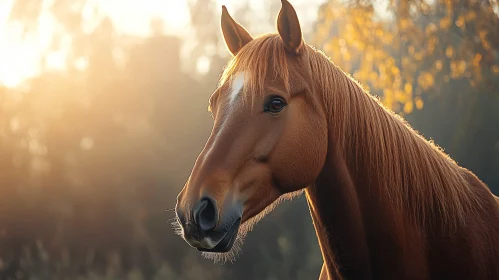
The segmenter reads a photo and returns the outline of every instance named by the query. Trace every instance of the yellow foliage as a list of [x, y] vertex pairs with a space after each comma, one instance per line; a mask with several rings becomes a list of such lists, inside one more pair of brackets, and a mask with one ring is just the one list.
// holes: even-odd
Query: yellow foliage
[[401, 30], [402, 29], [404, 29], [409, 27], [410, 23], [410, 21], [408, 19], [404, 18], [403, 17], [400, 21]]
[[427, 36], [428, 36], [436, 32], [437, 31], [437, 27], [434, 23], [431, 23], [425, 28], [425, 32]]
[[418, 78], [418, 84], [423, 90], [427, 90], [433, 86], [434, 84], [434, 78], [432, 74], [427, 72], [424, 72], [420, 74]]
[[459, 60], [461, 61], [451, 61], [450, 67], [451, 69], [451, 77], [455, 79], [464, 75], [466, 70], [466, 62], [463, 60]]
[[448, 46], [446, 49], [446, 55], [449, 59], [450, 58], [453, 56], [453, 48], [452, 46]]
[[465, 16], [465, 20], [469, 22], [475, 19], [476, 18], [476, 14], [473, 10], [469, 10], [466, 14]]
[[441, 60], [437, 60], [435, 63], [435, 67], [439, 72], [442, 68], [442, 62]]
[[440, 28], [444, 29], [448, 29], [449, 28], [451, 24], [451, 20], [450, 17], [446, 17], [440, 20]]
[[474, 60], [473, 58], [473, 65], [476, 67], [478, 67], [482, 58], [482, 55], [478, 53], [475, 56]]
[[464, 16], [460, 15], [462, 16], [459, 16], [455, 23], [456, 25], [457, 26], [462, 28], [462, 26], [463, 28], [465, 24], [465, 20]]
[[420, 97], [416, 97], [415, 100], [415, 104], [417, 109], [420, 110], [423, 108], [423, 102], [421, 98]]
[[406, 93], [411, 94], [412, 94], [412, 84], [408, 83], [405, 83], [404, 89]]
[[408, 50], [409, 54], [412, 54], [410, 55], [414, 54], [415, 50], [415, 47], [411, 45], [412, 46], [409, 46]]
[[408, 114], [412, 112], [413, 110], [413, 105], [412, 101], [408, 101], [410, 102], [406, 102], [404, 105], [403, 109], [404, 113], [407, 113]]
[[433, 53], [438, 42], [438, 38], [434, 36], [428, 39], [427, 48], [428, 55]]
[[391, 70], [392, 74], [395, 75], [399, 75], [400, 71], [398, 67], [394, 65], [392, 65]]
[[423, 50], [414, 54], [414, 59], [418, 61], [424, 60], [423, 59], [425, 56], [425, 51]]
[[[374, 94], [382, 95], [382, 103], [394, 110], [399, 108], [406, 113], [422, 109], [424, 104], [420, 94], [427, 92], [436, 86], [436, 82], [441, 83], [454, 79], [467, 78], [471, 85], [479, 84], [486, 74], [494, 73], [499, 75], [499, 66], [492, 63], [499, 60], [497, 50], [492, 47], [493, 38], [497, 43], [497, 37], [490, 37], [499, 35], [491, 24], [491, 13], [486, 9], [456, 9], [455, 0], [435, 0], [435, 4], [444, 7], [442, 15], [432, 15], [437, 19], [424, 22], [416, 21], [420, 16], [419, 12], [424, 10], [427, 15], [433, 13], [433, 7], [421, 2], [408, 4], [407, 0], [402, 0], [402, 6], [420, 5], [421, 10], [391, 19], [383, 19], [375, 18], [372, 7], [358, 3], [348, 6], [337, 0], [328, 0], [321, 10], [314, 44], [324, 47], [325, 52], [337, 64], [347, 72], [354, 72], [354, 77]], [[456, 34], [452, 27], [453, 23], [466, 35]], [[476, 30], [470, 35], [467, 30]]]
[[485, 49], [490, 49], [491, 47], [487, 39], [487, 36], [488, 32], [483, 30], [479, 32], [479, 37], [481, 41], [482, 45]]

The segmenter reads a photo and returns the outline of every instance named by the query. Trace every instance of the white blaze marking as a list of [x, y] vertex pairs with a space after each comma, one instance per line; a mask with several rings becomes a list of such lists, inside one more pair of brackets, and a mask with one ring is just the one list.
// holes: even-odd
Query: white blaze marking
[[[235, 78], [233, 80], [231, 84], [229, 99], [229, 105], [230, 105], [228, 109], [230, 113], [232, 111], [234, 102], [237, 97], [241, 91], [242, 87], [244, 86], [245, 78], [245, 73], [243, 72], [239, 72], [235, 74]], [[206, 152], [204, 157], [208, 157], [212, 150], [217, 144], [217, 140], [218, 140], [220, 135], [224, 131], [225, 127], [225, 123], [228, 119], [224, 119], [222, 124], [219, 130], [215, 136], [215, 140]]]
[[240, 72], [238, 73], [237, 73], [232, 85], [232, 89], [230, 95], [230, 103], [232, 104], [240, 92], [244, 84], [245, 78], [244, 72]]

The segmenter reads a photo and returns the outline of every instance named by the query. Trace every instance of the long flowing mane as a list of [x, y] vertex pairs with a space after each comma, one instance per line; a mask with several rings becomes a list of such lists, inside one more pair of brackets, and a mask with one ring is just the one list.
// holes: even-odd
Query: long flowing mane
[[[363, 89], [360, 84], [334, 64], [321, 52], [307, 45], [303, 54], [303, 73], [313, 84], [314, 94], [321, 94], [329, 117], [330, 134], [336, 136], [335, 143], [346, 159], [353, 177], [361, 175], [368, 178], [369, 186], [356, 186], [368, 188], [377, 193], [383, 204], [392, 207], [393, 212], [407, 216], [422, 227], [436, 222], [444, 226], [458, 226], [466, 223], [466, 217], [471, 217], [469, 211], [476, 212], [481, 206], [476, 191], [466, 179], [465, 169], [460, 167], [434, 143], [423, 138], [400, 117], [388, 109], [376, 98]], [[280, 35], [267, 34], [254, 39], [229, 61], [220, 79], [220, 85], [230, 81], [234, 73], [243, 71], [252, 75], [245, 75], [245, 86], [242, 94], [248, 98], [263, 92], [266, 79], [272, 74], [272, 78], [279, 79], [289, 88], [290, 67]]]

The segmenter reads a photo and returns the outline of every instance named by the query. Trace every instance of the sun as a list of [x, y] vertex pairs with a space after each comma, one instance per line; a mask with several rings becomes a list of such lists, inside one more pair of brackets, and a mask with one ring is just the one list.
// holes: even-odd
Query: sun
[[22, 44], [15, 34], [14, 30], [8, 28], [7, 20], [13, 3], [13, 0], [0, 1], [0, 84], [9, 87], [13, 87], [18, 85], [23, 81], [25, 77], [30, 75], [33, 71], [30, 67], [31, 61], [36, 54], [34, 49]]
[[[55, 23], [52, 19], [49, 12], [43, 12], [37, 25], [37, 30], [26, 39], [22, 39], [19, 26], [9, 24], [8, 19], [14, 0], [0, 1], [0, 84], [9, 87], [16, 87], [20, 85], [27, 79], [41, 73], [40, 64], [42, 56], [46, 55], [48, 68], [64, 68], [65, 59], [64, 50], [47, 53], [50, 46], [50, 39], [55, 28]], [[153, 18], [162, 20], [165, 24], [165, 32], [172, 34], [180, 34], [188, 28], [190, 23], [189, 8], [185, 0], [109, 0], [105, 1], [88, 1], [98, 8], [100, 12], [110, 17], [119, 33], [144, 37], [151, 34], [151, 22]]]
[[[21, 38], [20, 27], [7, 23], [11, 8], [15, 0], [0, 0], [0, 84], [9, 87], [17, 87], [29, 78], [39, 75], [41, 71], [41, 57], [45, 56], [44, 66], [51, 70], [56, 69], [64, 70], [66, 61], [66, 53], [68, 49], [48, 52], [51, 44], [52, 35], [57, 26], [50, 13], [50, 4], [42, 5], [44, 8], [37, 24], [37, 30], [27, 39]], [[118, 33], [135, 36], [144, 37], [151, 35], [151, 19], [158, 19], [164, 22], [164, 30], [167, 34], [182, 37], [190, 35], [190, 16], [188, 0], [108, 0], [104, 1], [94, 0], [87, 0], [86, 10], [91, 10], [95, 7], [103, 14], [110, 18]], [[231, 11], [242, 7], [245, 1], [225, 0], [215, 0], [220, 14], [222, 5], [226, 5]], [[269, 3], [265, 0], [251, 0], [252, 6], [264, 10]], [[318, 3], [326, 0], [307, 0], [307, 7], [314, 10]], [[207, 69], [207, 61], [200, 61], [200, 69]], [[293, 0], [297, 3], [305, 3], [305, 0]], [[38, 0], [48, 3], [51, 0]], [[64, 45], [69, 48], [70, 41]]]

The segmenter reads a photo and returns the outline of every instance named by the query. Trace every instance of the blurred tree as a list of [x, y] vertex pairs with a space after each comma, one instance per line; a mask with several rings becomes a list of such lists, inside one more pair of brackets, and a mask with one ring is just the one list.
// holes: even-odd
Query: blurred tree
[[499, 37], [495, 31], [499, 29], [499, 18], [497, 14], [497, 3], [486, 1], [464, 0], [446, 0], [436, 1], [432, 4], [424, 1], [391, 0], [388, 5], [388, 12], [381, 15], [375, 8], [382, 9], [381, 4], [368, 1], [353, 2], [347, 5], [335, 0], [330, 0], [320, 8], [314, 43], [324, 47], [325, 52], [341, 67], [347, 72], [352, 72], [354, 77], [375, 93], [381, 94], [383, 103], [395, 110], [410, 113], [416, 108], [421, 109], [424, 103], [421, 94], [432, 89], [437, 90], [451, 80], [467, 80], [471, 86], [486, 85], [491, 89], [499, 87], [498, 79], [499, 75]]

